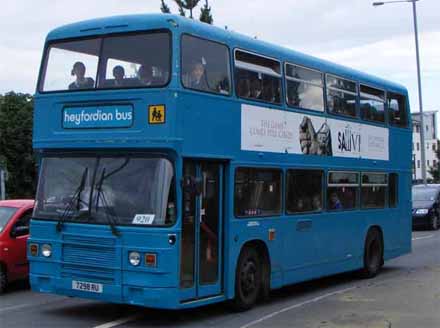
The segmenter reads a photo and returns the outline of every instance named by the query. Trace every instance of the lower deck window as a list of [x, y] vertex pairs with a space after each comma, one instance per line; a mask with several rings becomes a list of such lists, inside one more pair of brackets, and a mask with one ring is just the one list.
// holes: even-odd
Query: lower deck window
[[332, 211], [353, 209], [358, 207], [357, 202], [359, 185], [358, 180], [359, 174], [352, 172], [329, 172], [328, 178], [327, 199], [327, 209]]
[[236, 217], [243, 217], [272, 216], [281, 214], [281, 180], [282, 174], [281, 170], [273, 169], [242, 168], [238, 168], [235, 175], [234, 207]]
[[387, 179], [387, 175], [378, 173], [362, 173], [362, 179], [361, 208], [384, 208], [386, 201]]
[[323, 172], [315, 170], [288, 170], [286, 182], [286, 212], [289, 214], [307, 212], [322, 211], [322, 182]]

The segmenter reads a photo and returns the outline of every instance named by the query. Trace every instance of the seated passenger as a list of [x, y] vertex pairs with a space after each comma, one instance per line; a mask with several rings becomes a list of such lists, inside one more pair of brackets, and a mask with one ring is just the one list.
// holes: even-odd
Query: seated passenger
[[313, 196], [312, 201], [312, 210], [316, 211], [320, 211], [322, 209], [321, 206], [321, 196], [317, 194]]
[[254, 79], [252, 79], [251, 84], [250, 97], [256, 99], [262, 99], [262, 83], [260, 79], [256, 78]]
[[153, 78], [151, 66], [150, 68], [148, 68], [144, 65], [141, 65], [138, 71], [138, 80], [141, 86], [151, 86]]
[[190, 88], [205, 91], [209, 90], [209, 88], [205, 72], [205, 67], [201, 61], [198, 61], [193, 64], [191, 73]]
[[329, 209], [333, 210], [337, 210], [342, 209], [342, 205], [339, 199], [337, 194], [336, 193], [332, 193], [329, 200]]
[[123, 67], [119, 65], [118, 65], [113, 68], [113, 74], [114, 80], [113, 87], [123, 87], [125, 84], [124, 77], [125, 79], [125, 71]]
[[248, 79], [246, 78], [241, 78], [238, 83], [237, 88], [237, 92], [239, 97], [248, 98], [250, 97], [250, 84]]
[[75, 62], [71, 71], [71, 76], [76, 76], [76, 80], [69, 85], [69, 90], [88, 89], [90, 89], [94, 87], [94, 81], [93, 79], [89, 77], [85, 77], [86, 69], [85, 65], [82, 62], [78, 61], [79, 62]]

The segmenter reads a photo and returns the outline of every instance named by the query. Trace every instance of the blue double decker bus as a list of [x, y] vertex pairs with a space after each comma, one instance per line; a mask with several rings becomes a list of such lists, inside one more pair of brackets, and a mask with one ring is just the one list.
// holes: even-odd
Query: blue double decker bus
[[397, 84], [232, 32], [173, 15], [132, 15], [91, 20], [60, 27], [47, 36], [35, 99], [34, 148], [39, 160], [39, 181], [29, 242], [30, 280], [34, 291], [157, 308], [180, 309], [229, 300], [239, 309], [250, 309], [260, 297], [266, 297], [271, 289], [336, 273], [359, 270], [364, 277], [375, 277], [385, 261], [411, 251], [411, 132], [407, 89]]

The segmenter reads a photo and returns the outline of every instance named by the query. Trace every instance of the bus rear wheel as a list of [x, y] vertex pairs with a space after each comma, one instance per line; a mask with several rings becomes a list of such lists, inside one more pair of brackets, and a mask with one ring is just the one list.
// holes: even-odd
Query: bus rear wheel
[[235, 292], [235, 297], [233, 303], [233, 308], [238, 311], [244, 311], [248, 310], [254, 306], [261, 292], [262, 282], [262, 265], [257, 251], [253, 248], [249, 247], [245, 247], [241, 252], [236, 269]]
[[362, 278], [374, 278], [379, 272], [383, 264], [383, 243], [381, 233], [376, 229], [371, 229], [368, 233], [366, 238], [364, 250], [364, 266], [360, 273]]

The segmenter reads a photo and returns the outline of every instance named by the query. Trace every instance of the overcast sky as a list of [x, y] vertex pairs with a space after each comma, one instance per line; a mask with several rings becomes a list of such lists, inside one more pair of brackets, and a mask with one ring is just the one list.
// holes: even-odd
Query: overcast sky
[[[369, 0], [240, 0], [210, 0], [216, 25], [249, 35], [364, 71], [404, 84], [410, 91], [412, 111], [418, 111], [416, 68], [412, 13], [411, 3], [400, 3], [374, 8]], [[52, 28], [80, 20], [112, 15], [159, 12], [160, 0], [1, 0], [0, 23], [0, 93], [10, 91], [34, 93], [36, 80], [45, 36]], [[419, 0], [418, 7], [424, 104], [424, 110], [440, 110], [440, 101], [436, 97], [440, 91], [440, 0]], [[166, 0], [170, 6], [173, 0]]]

